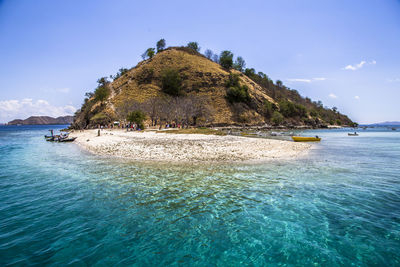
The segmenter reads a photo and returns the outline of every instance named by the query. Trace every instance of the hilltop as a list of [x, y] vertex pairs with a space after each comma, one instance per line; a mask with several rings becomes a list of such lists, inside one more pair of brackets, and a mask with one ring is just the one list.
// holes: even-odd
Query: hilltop
[[210, 54], [206, 56], [199, 53], [196, 47], [170, 47], [155, 53], [153, 49], [148, 49], [142, 57], [147, 58], [130, 69], [121, 69], [110, 81], [106, 78], [99, 79], [99, 84], [94, 93], [87, 93], [81, 109], [77, 111], [73, 127], [80, 128], [95, 126], [99, 124], [108, 124], [116, 120], [125, 121], [132, 110], [137, 115], [143, 114], [149, 125], [158, 125], [168, 123], [172, 123], [188, 125], [218, 126], [237, 125], [241, 126], [270, 125], [325, 127], [329, 125], [349, 125], [354, 124], [349, 118], [336, 110], [323, 107], [321, 102], [314, 102], [310, 99], [302, 97], [296, 90], [292, 90], [283, 85], [280, 81], [273, 82], [264, 73], [244, 68], [244, 60], [240, 57], [233, 63], [233, 53], [224, 50], [219, 58]]
[[74, 116], [62, 116], [55, 118], [47, 116], [32, 116], [24, 120], [18, 119], [13, 120], [9, 122], [8, 121], [8, 125], [16, 125], [20, 124], [25, 125], [67, 125], [72, 124], [74, 120]]

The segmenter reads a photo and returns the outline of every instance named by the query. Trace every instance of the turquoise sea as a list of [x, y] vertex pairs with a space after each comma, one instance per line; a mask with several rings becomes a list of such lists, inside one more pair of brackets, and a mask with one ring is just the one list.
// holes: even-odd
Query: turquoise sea
[[[400, 128], [396, 132], [386, 128], [361, 129], [359, 137], [347, 137], [348, 129], [308, 131], [305, 135], [320, 135], [324, 140], [319, 144], [315, 144], [307, 157], [293, 161], [274, 162], [256, 165], [236, 164], [205, 165], [175, 164], [149, 164], [111, 159], [92, 155], [78, 148], [75, 144], [45, 142], [43, 136], [50, 126], [0, 126], [0, 266], [170, 266], [400, 266]], [[51, 126], [60, 129], [66, 126]]]

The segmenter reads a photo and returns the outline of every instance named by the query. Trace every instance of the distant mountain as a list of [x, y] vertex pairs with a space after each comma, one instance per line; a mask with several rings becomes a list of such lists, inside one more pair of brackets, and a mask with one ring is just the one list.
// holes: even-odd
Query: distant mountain
[[388, 126], [400, 126], [400, 122], [398, 121], [385, 121], [387, 122], [374, 123], [369, 125], [377, 126], [375, 125]]
[[52, 125], [59, 124], [63, 125], [70, 124], [73, 122], [74, 118], [73, 116], [63, 116], [55, 118], [47, 116], [32, 116], [24, 120], [18, 119], [8, 122], [8, 125], [15, 125], [19, 124], [26, 125]]

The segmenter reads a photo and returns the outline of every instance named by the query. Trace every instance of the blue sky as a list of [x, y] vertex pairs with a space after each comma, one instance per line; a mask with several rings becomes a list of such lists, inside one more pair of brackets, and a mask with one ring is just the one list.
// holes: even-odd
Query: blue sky
[[116, 73], [119, 68], [135, 66], [146, 48], [155, 46], [157, 39], [166, 38], [167, 46], [184, 45], [191, 41], [197, 41], [201, 47], [201, 52], [208, 48], [218, 53], [227, 49], [246, 60], [247, 65], [265, 73], [274, 80], [281, 79], [285, 85], [315, 100], [320, 100], [328, 107], [334, 106], [357, 122], [364, 123], [392, 120], [400, 120], [400, 36], [400, 1], [391, 0], [361, 1], [354, 0], [252, 1], [132, 1], [119, 0], [101, 1], [0, 0], [0, 123], [16, 118], [24, 118], [30, 115], [61, 115], [71, 113], [82, 104], [84, 93], [95, 89], [97, 78]]

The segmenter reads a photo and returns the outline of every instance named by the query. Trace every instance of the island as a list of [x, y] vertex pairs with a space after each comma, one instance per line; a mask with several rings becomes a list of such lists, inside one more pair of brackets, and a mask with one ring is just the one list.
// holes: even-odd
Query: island
[[97, 154], [121, 157], [138, 160], [163, 161], [251, 161], [290, 158], [294, 158], [305, 154], [310, 145], [287, 141], [216, 134], [206, 134], [199, 132], [180, 134], [169, 134], [171, 129], [213, 129], [218, 127], [297, 128], [322, 128], [348, 126], [355, 126], [354, 122], [335, 108], [325, 108], [321, 101], [313, 101], [307, 97], [302, 97], [296, 90], [288, 88], [279, 80], [274, 82], [265, 74], [252, 68], [245, 68], [245, 60], [240, 56], [235, 59], [233, 53], [227, 50], [216, 56], [210, 50], [201, 55], [197, 42], [191, 42], [186, 46], [165, 48], [165, 41], [157, 44], [157, 48], [148, 48], [142, 56], [143, 60], [131, 69], [121, 68], [115, 76], [98, 78], [98, 85], [93, 92], [87, 92], [82, 107], [78, 110], [70, 128], [74, 130], [73, 136], [77, 137], [77, 143], [86, 149]]
[[6, 124], [8, 125], [68, 125], [72, 124], [74, 120], [74, 116], [62, 116], [55, 118], [47, 116], [32, 116], [28, 118], [23, 120], [21, 119], [16, 119], [11, 121]]

